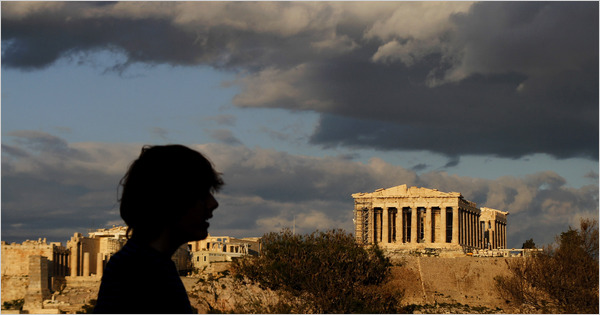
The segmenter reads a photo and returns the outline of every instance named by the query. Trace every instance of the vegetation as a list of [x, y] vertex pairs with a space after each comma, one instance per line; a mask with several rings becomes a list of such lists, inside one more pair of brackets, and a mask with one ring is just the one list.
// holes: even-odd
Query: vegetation
[[97, 300], [95, 299], [90, 299], [89, 302], [82, 306], [81, 310], [76, 312], [78, 314], [89, 314], [93, 313], [93, 311], [97, 302]]
[[411, 304], [405, 307], [406, 313], [433, 314], [497, 314], [502, 312], [502, 309], [498, 308], [493, 309], [483, 306], [472, 306], [466, 305], [459, 303], [436, 303], [434, 304], [427, 304], [421, 305], [415, 304]]
[[5, 310], [22, 310], [24, 303], [24, 299], [17, 299], [15, 300], [9, 301], [5, 301], [2, 305], [2, 309]]
[[524, 244], [523, 242], [522, 249], [535, 249], [536, 247], [536, 246], [532, 238], [527, 240], [526, 240]]
[[512, 260], [508, 265], [511, 276], [496, 277], [496, 285], [501, 295], [508, 300], [516, 302], [523, 311], [567, 313], [598, 313], [599, 284], [598, 235], [598, 224], [597, 220], [581, 219], [579, 230], [569, 227], [568, 231], [562, 233], [556, 237], [556, 245], [547, 247], [541, 252], [521, 260]]
[[269, 233], [262, 237], [262, 251], [260, 257], [249, 257], [236, 262], [232, 268], [234, 278], [242, 285], [247, 283], [256, 284], [265, 291], [276, 292], [277, 297], [271, 305], [262, 305], [259, 301], [250, 299], [243, 305], [236, 305], [236, 311], [257, 313], [397, 313], [400, 309], [399, 303], [403, 292], [387, 284], [391, 265], [389, 260], [378, 247], [365, 248], [356, 244], [353, 236], [341, 230], [333, 230], [305, 235], [294, 235], [288, 229], [278, 233]]

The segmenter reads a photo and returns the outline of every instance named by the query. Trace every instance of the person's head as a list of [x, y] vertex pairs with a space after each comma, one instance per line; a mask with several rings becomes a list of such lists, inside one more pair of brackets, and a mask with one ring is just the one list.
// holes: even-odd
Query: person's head
[[[139, 238], [151, 241], [155, 239], [167, 228], [178, 228], [187, 240], [202, 239], [207, 238], [208, 219], [212, 216], [212, 212], [218, 205], [212, 194], [224, 184], [220, 174], [214, 170], [212, 164], [200, 153], [181, 145], [167, 145], [163, 146], [144, 146], [140, 155], [131, 165], [121, 181], [122, 193], [120, 200], [120, 214], [135, 238]], [[185, 228], [178, 227], [187, 220]], [[191, 217], [196, 222], [188, 222]]]

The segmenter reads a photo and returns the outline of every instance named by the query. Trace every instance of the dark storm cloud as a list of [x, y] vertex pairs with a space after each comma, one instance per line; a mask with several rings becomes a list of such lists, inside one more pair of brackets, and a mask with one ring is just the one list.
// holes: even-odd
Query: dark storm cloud
[[2, 240], [12, 241], [45, 237], [51, 240], [64, 241], [66, 236], [75, 232], [85, 232], [87, 228], [103, 225], [109, 221], [118, 222], [117, 199], [117, 184], [125, 169], [125, 161], [118, 156], [126, 152], [121, 145], [106, 148], [101, 145], [81, 144], [74, 146], [55, 136], [38, 132], [19, 131], [12, 134], [14, 144], [3, 144], [2, 159]]
[[467, 154], [492, 155], [514, 158], [536, 153], [546, 153], [559, 158], [578, 157], [598, 159], [598, 2], [484, 2], [471, 5], [463, 2], [313, 3], [185, 3], [115, 3], [99, 7], [92, 3], [6, 3], [2, 4], [3, 66], [30, 69], [47, 67], [60, 58], [103, 49], [122, 52], [127, 58], [121, 69], [132, 63], [191, 65], [203, 64], [239, 73], [238, 79], [228, 84], [239, 84], [242, 90], [232, 101], [239, 107], [264, 107], [314, 111], [323, 114], [310, 140], [314, 144], [329, 147], [338, 145], [386, 150], [428, 150], [454, 158]]

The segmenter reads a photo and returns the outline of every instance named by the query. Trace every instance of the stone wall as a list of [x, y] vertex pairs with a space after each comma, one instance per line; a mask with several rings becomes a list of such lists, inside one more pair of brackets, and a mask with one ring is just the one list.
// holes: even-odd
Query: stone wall
[[406, 289], [405, 294], [405, 304], [412, 304], [457, 303], [466, 304], [473, 306], [485, 306], [489, 308], [507, 308], [505, 302], [497, 293], [494, 286], [494, 277], [500, 275], [508, 275], [507, 261], [511, 259], [523, 259], [521, 258], [505, 258], [501, 257], [489, 258], [462, 257], [452, 258], [430, 257], [404, 257], [402, 267], [393, 267], [392, 273], [398, 286]]
[[26, 275], [1, 275], [1, 299], [0, 304], [6, 302], [24, 298], [26, 294], [29, 277]]
[[[394, 286], [405, 290], [405, 295], [402, 301], [404, 305], [422, 305], [439, 303], [468, 305], [472, 307], [485, 307], [492, 310], [500, 308], [502, 313], [511, 313], [515, 311], [500, 297], [494, 286], [494, 276], [508, 275], [507, 261], [511, 259], [523, 259], [496, 257], [492, 258], [460, 257], [455, 258], [433, 257], [413, 257], [407, 256], [393, 261], [396, 266], [392, 266], [392, 282]], [[235, 300], [234, 288], [237, 284], [230, 275], [219, 279], [211, 285], [208, 281], [200, 281], [189, 278], [184, 280], [187, 289], [193, 306], [201, 312], [209, 312], [207, 302], [214, 306], [223, 307], [232, 307]], [[274, 301], [272, 296], [254, 286], [247, 285], [247, 290], [255, 290], [253, 297], [258, 301], [266, 298], [270, 303]], [[463, 311], [456, 311], [451, 313], [460, 313]], [[396, 264], [402, 262], [401, 267]]]
[[66, 251], [62, 247], [60, 243], [52, 243], [48, 244], [44, 238], [37, 241], [26, 241], [21, 244], [2, 242], [1, 249], [1, 272], [2, 276], [7, 275], [20, 276], [29, 275], [29, 256], [44, 256], [51, 260], [52, 260], [56, 251]]

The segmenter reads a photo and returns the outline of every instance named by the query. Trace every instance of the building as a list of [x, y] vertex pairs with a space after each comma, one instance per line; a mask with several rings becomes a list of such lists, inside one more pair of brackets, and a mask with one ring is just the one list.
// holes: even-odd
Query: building
[[192, 265], [195, 269], [200, 270], [212, 263], [217, 262], [224, 262], [231, 261], [235, 258], [244, 256], [245, 255], [257, 255], [259, 251], [259, 246], [260, 244], [258, 238], [237, 239], [229, 236], [209, 236], [203, 240], [193, 241], [188, 243], [191, 254]]
[[458, 192], [441, 192], [435, 189], [412, 187], [408, 188], [405, 184], [385, 189], [379, 189], [371, 193], [357, 193], [352, 195], [355, 204], [354, 211], [355, 236], [358, 242], [364, 244], [377, 244], [386, 249], [424, 249], [428, 248], [470, 251], [477, 249], [498, 249], [506, 247], [506, 229], [508, 212], [483, 207], [479, 209], [475, 203], [467, 200]]
[[127, 227], [116, 226], [109, 229], [99, 229], [88, 233], [89, 237], [85, 237], [80, 233], [75, 233], [67, 243], [67, 247], [71, 253], [70, 274], [71, 277], [83, 276], [84, 277], [91, 276], [102, 277], [104, 267], [112, 255], [119, 251], [126, 242], [126, 233]]
[[1, 303], [19, 299], [26, 298], [26, 308], [32, 308], [31, 304], [40, 304], [36, 308], [41, 308], [41, 302], [43, 298], [48, 298], [50, 290], [58, 288], [64, 281], [64, 277], [69, 274], [69, 268], [70, 254], [68, 250], [58, 242], [54, 242], [48, 243], [45, 238], [36, 240], [28, 240], [20, 244], [14, 243], [1, 242], [1, 270], [2, 286]]
[[[48, 243], [45, 238], [35, 241], [27, 240], [21, 244], [1, 242], [2, 291], [0, 303], [24, 299], [23, 309], [31, 313], [43, 313], [65, 311], [79, 311], [78, 303], [87, 303], [76, 300], [81, 298], [81, 292], [96, 292], [105, 267], [111, 256], [120, 250], [127, 241], [127, 227], [114, 226], [108, 229], [90, 230], [87, 237], [80, 233], [75, 233], [67, 243], [66, 247], [59, 242]], [[260, 244], [258, 238], [236, 239], [225, 235], [181, 245], [171, 257], [180, 275], [188, 275], [196, 267], [199, 271], [208, 266], [207, 272], [226, 270], [229, 261], [236, 257], [258, 253]], [[62, 301], [54, 300], [57, 291], [68, 287], [77, 302], [70, 301], [66, 304]], [[210, 265], [214, 262], [223, 262], [219, 264]], [[195, 262], [192, 266], [192, 257]]]
[[70, 252], [59, 242], [55, 242], [47, 243], [46, 238], [35, 241], [28, 240], [20, 244], [14, 243], [1, 242], [1, 272], [2, 276], [7, 275], [24, 276], [29, 274], [29, 256], [33, 256], [37, 255], [44, 256], [51, 262], [50, 275], [63, 276], [68, 275]]

